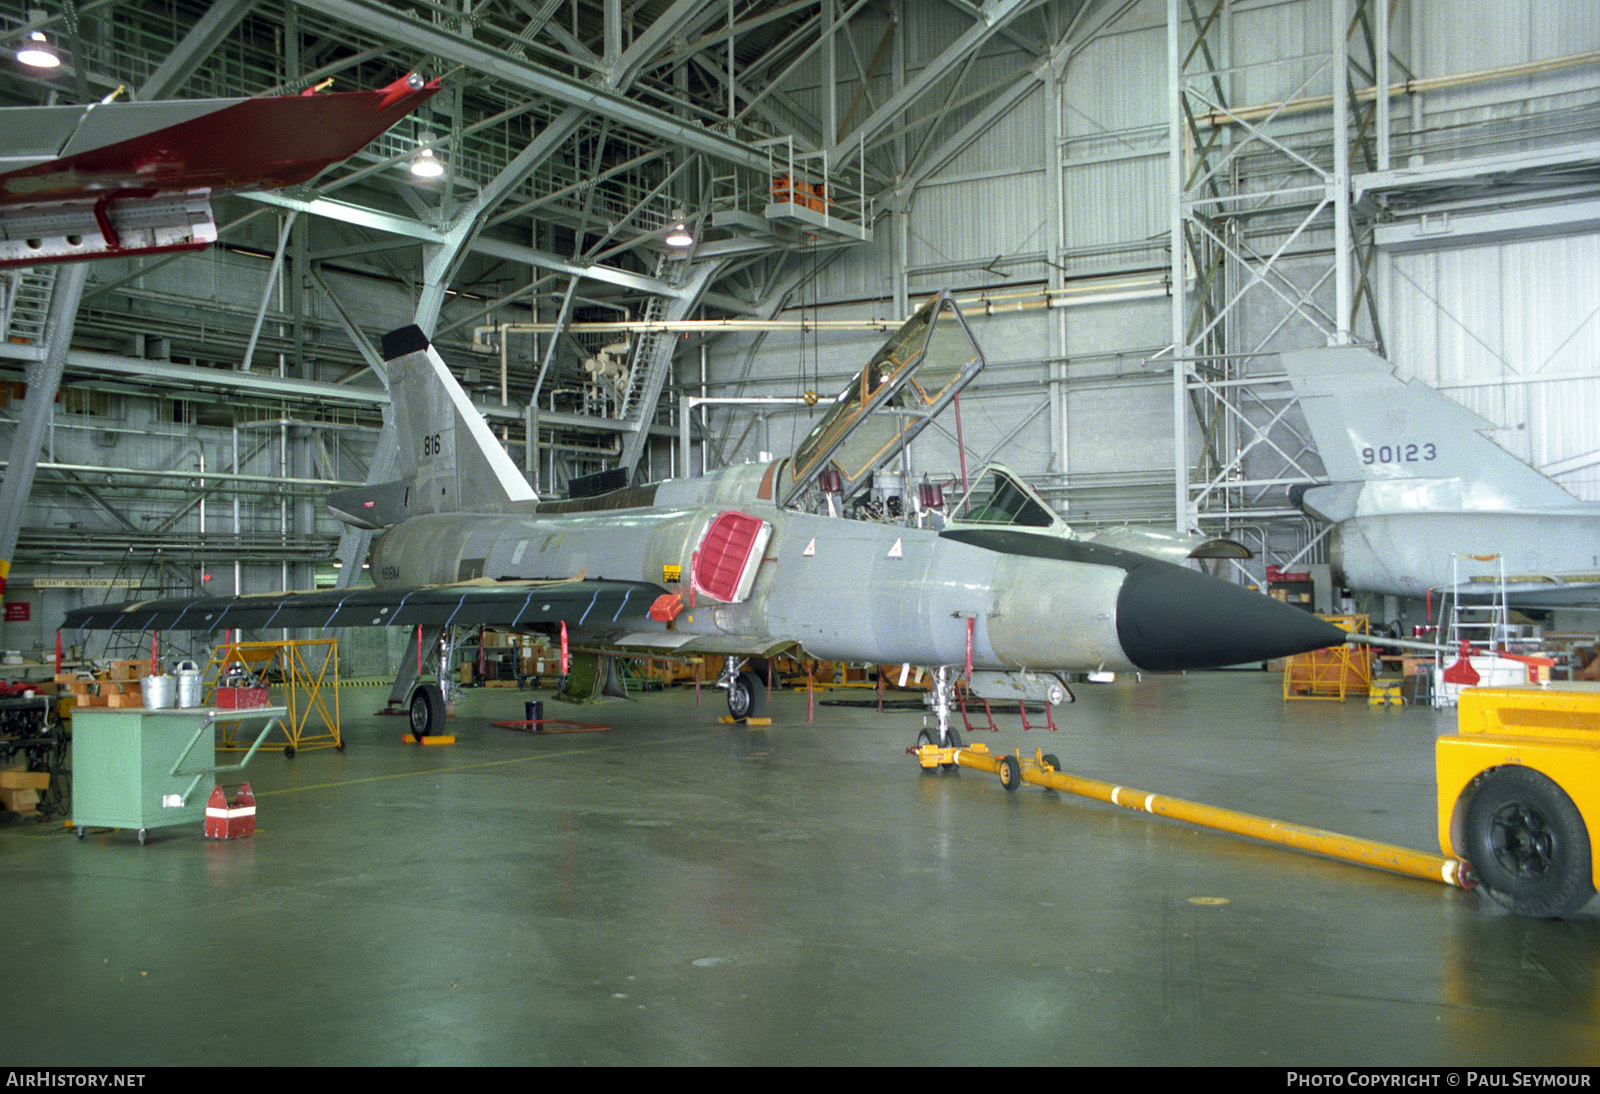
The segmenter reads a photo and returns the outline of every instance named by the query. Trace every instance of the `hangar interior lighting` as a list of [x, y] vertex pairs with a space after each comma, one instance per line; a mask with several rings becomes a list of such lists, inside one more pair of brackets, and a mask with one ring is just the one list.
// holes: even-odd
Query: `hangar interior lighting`
[[414, 156], [410, 165], [410, 171], [415, 177], [431, 179], [441, 177], [446, 170], [442, 161], [436, 156], [431, 148], [425, 147]]
[[23, 64], [36, 68], [45, 69], [56, 68], [62, 63], [60, 56], [43, 31], [35, 30], [29, 33], [16, 53], [17, 60]]

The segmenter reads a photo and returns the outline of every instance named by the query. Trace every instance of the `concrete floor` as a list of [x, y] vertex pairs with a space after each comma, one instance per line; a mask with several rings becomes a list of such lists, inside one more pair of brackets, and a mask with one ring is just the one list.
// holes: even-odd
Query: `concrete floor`
[[[469, 691], [456, 720], [454, 748], [402, 747], [399, 720], [371, 717], [382, 690], [345, 689], [347, 752], [261, 753], [248, 769], [261, 809], [254, 838], [217, 844], [191, 828], [158, 830], [144, 848], [126, 831], [77, 839], [57, 824], [14, 822], [0, 829], [6, 968], [0, 1054], [9, 1065], [548, 1064], [982, 1064], [1544, 1065], [1600, 1063], [1600, 922], [1518, 920], [1479, 895], [1270, 848], [1026, 786], [1012, 794], [981, 772], [924, 775], [906, 753], [920, 716], [823, 705], [806, 725], [804, 694], [775, 697], [772, 728], [722, 727], [720, 692], [697, 708], [692, 690], [548, 713], [610, 723], [612, 732], [534, 737], [488, 724], [521, 714], [522, 692]], [[1082, 687], [1058, 734], [1022, 732], [1014, 716], [985, 741], [998, 751], [1044, 744], [1069, 771], [1433, 851], [1432, 741], [1454, 721], [1427, 709], [1281, 702], [1278, 676], [1231, 671]]]

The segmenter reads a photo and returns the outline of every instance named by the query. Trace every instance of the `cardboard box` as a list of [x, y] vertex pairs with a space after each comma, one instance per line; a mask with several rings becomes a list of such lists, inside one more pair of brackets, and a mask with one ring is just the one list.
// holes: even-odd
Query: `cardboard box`
[[21, 790], [25, 789], [42, 790], [49, 788], [49, 772], [36, 772], [14, 769], [0, 771], [0, 790]]
[[32, 814], [37, 812], [37, 808], [40, 801], [39, 790], [31, 789], [0, 789], [0, 806], [9, 811], [21, 814]]

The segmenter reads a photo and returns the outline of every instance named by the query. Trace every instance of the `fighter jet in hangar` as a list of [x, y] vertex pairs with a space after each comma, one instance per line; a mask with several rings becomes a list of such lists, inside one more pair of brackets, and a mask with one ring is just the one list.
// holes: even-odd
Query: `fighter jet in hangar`
[[[1016, 506], [993, 505], [941, 529], [917, 526], [915, 508], [878, 503], [872, 475], [926, 425], [982, 366], [982, 355], [953, 301], [941, 295], [920, 309], [869, 361], [790, 458], [541, 504], [418, 327], [402, 328], [383, 339], [405, 477], [395, 482], [340, 491], [329, 508], [347, 522], [378, 530], [369, 561], [374, 588], [137, 602], [69, 611], [64, 628], [218, 630], [224, 628], [422, 626], [427, 649], [446, 628], [482, 624], [546, 633], [589, 649], [667, 657], [705, 653], [729, 655], [720, 679], [735, 717], [759, 713], [765, 692], [744, 659], [788, 652], [819, 659], [921, 665], [934, 669], [933, 702], [944, 742], [957, 677], [966, 676], [976, 694], [1056, 700], [1071, 696], [1062, 673], [1083, 670], [1175, 670], [1252, 662], [1342, 643], [1345, 633], [1308, 613], [1171, 562], [1030, 527]], [[439, 686], [420, 683], [410, 695], [411, 729], [421, 737], [442, 716]]]
[[1339, 581], [1351, 589], [1418, 598], [1454, 588], [1463, 598], [1501, 596], [1512, 606], [1533, 609], [1600, 607], [1600, 505], [1584, 502], [1484, 434], [1493, 424], [1420, 380], [1401, 381], [1388, 361], [1359, 346], [1286, 352], [1281, 357], [1331, 482], [1294, 490], [1293, 499], [1302, 509], [1333, 524], [1329, 532], [1329, 557]]
[[379, 90], [265, 97], [0, 108], [0, 267], [202, 249], [218, 239], [209, 199], [217, 193], [280, 188], [305, 182], [327, 167], [350, 156], [435, 94], [440, 84], [413, 73]]

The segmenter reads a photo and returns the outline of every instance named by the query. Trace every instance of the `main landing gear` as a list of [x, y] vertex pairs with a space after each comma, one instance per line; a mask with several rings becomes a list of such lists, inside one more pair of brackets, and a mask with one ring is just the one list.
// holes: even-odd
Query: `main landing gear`
[[419, 684], [412, 692], [408, 707], [408, 728], [418, 744], [426, 737], [439, 735], [445, 723], [446, 715], [446, 703], [441, 687], [436, 684]]

